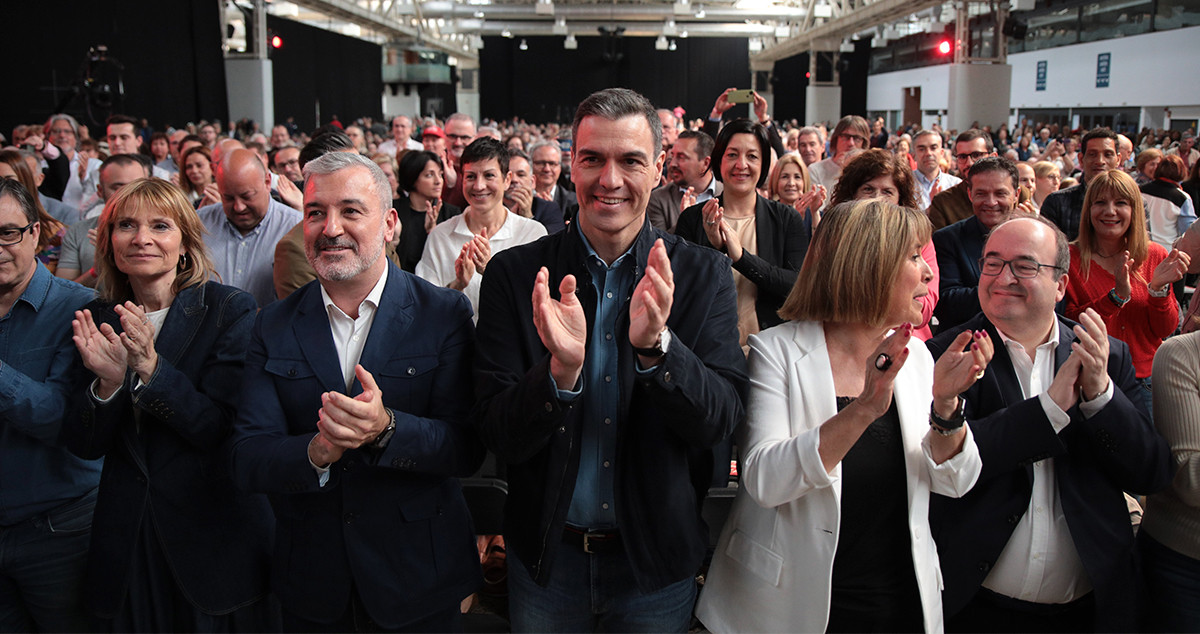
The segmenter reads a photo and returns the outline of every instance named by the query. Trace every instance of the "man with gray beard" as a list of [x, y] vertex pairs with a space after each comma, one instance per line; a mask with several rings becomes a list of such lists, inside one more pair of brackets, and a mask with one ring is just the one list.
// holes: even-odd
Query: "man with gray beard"
[[476, 471], [485, 452], [466, 418], [471, 401], [461, 396], [470, 385], [474, 337], [471, 307], [464, 294], [432, 285], [401, 270], [381, 255], [399, 225], [387, 178], [375, 163], [355, 153], [333, 152], [305, 164], [303, 226], [305, 254], [318, 279], [259, 312], [247, 357], [241, 406], [231, 443], [235, 481], [247, 490], [269, 494], [277, 519], [273, 588], [283, 608], [283, 631], [461, 631], [460, 601], [480, 586], [481, 577], [470, 517], [457, 480]]

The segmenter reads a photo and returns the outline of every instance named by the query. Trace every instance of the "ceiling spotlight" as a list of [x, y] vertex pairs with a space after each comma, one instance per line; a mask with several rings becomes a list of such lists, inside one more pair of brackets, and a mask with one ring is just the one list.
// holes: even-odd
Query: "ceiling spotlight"
[[556, 18], [554, 26], [552, 28], [552, 33], [555, 35], [568, 35], [568, 29], [565, 17], [560, 16]]
[[574, 50], [578, 48], [578, 43], [576, 37], [572, 34], [568, 34], [564, 40], [564, 49], [570, 50]]
[[519, 49], [523, 51], [527, 51], [529, 47], [528, 46], [526, 39], [523, 38], [520, 42], [519, 47]]
[[688, 37], [688, 32], [685, 28], [679, 33], [679, 37], [682, 39], [687, 39]]
[[677, 49], [677, 44], [676, 42], [674, 39], [670, 40], [668, 50], [671, 51], [676, 51]]
[[675, 20], [672, 18], [668, 18], [665, 23], [662, 31], [664, 35], [673, 36], [677, 34], [677, 26]]
[[832, 18], [832, 6], [824, 1], [815, 5], [813, 15], [817, 18]]
[[508, 38], [512, 38], [513, 36], [510, 30], [506, 28], [501, 33], [502, 37]]
[[660, 35], [656, 38], [655, 45], [655, 49], [660, 51], [668, 49], [669, 45], [668, 41], [665, 35]]
[[756, 53], [762, 51], [763, 47], [763, 41], [759, 38], [750, 38], [748, 41], [749, 52]]
[[698, 19], [703, 19], [706, 17], [706, 13], [702, 5], [698, 5], [694, 15]]
[[538, 0], [535, 6], [535, 15], [554, 15], [554, 5], [552, 0]]
[[676, 0], [673, 7], [675, 15], [689, 15], [691, 12], [689, 0]]
[[852, 53], [855, 51], [855, 47], [849, 38], [845, 38], [839, 47], [839, 52], [844, 53]]
[[485, 17], [485, 13], [481, 10], [477, 10], [473, 14], [475, 18], [479, 19], [483, 19]]
[[775, 37], [778, 39], [784, 39], [789, 37], [791, 29], [788, 25], [780, 25], [775, 28]]

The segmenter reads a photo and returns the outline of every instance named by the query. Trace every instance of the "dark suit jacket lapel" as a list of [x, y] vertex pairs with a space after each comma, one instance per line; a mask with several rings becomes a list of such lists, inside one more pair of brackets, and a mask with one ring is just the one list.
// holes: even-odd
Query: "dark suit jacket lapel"
[[985, 327], [994, 344], [994, 354], [983, 381], [992, 380], [996, 382], [999, 393], [1004, 403], [1004, 407], [1008, 407], [1025, 400], [1023, 389], [1018, 378], [1006, 345], [995, 326], [990, 321], [984, 320]]
[[[969, 244], [964, 244], [964, 253], [978, 253], [982, 257], [985, 240], [985, 230], [982, 224], [976, 217], [972, 216], [972, 218], [968, 221], [965, 233], [969, 239]], [[980, 279], [981, 271], [977, 259], [971, 259], [968, 264], [976, 279]]]
[[298, 347], [326, 391], [345, 392], [345, 386], [320, 288], [319, 283], [308, 286], [300, 291], [306, 294], [297, 305], [297, 314], [293, 324], [293, 331], [296, 337]]
[[755, 255], [770, 263], [780, 262], [781, 258], [776, 251], [776, 240], [782, 237], [782, 229], [775, 222], [765, 198], [759, 195], [756, 200], [755, 212], [756, 224], [755, 228], [757, 245]]
[[[387, 274], [388, 278], [360, 359], [360, 364], [374, 374], [385, 365], [394, 353], [398, 342], [402, 341], [413, 320], [413, 298], [411, 286], [412, 280], [398, 269], [389, 263]], [[349, 393], [353, 396], [362, 392], [362, 386], [356, 377]]]
[[177, 368], [183, 355], [189, 348], [206, 316], [205, 284], [183, 289], [174, 300], [155, 345], [156, 353]]

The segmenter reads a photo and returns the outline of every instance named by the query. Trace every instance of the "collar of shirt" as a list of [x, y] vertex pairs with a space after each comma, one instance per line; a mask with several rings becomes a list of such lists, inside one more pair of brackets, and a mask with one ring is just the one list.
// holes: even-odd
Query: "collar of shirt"
[[[716, 197], [715, 188], [717, 182], [714, 176], [710, 172], [708, 185], [696, 194], [699, 196], [705, 194], [710, 198]], [[688, 186], [677, 187], [681, 193], [686, 193]]]
[[[372, 289], [359, 305], [359, 319], [363, 318], [365, 309], [373, 313], [378, 306], [388, 277], [388, 270], [390, 267], [385, 268], [379, 279]], [[326, 290], [324, 284], [319, 284], [322, 299], [328, 313], [332, 317], [336, 314], [349, 318], [333, 301]]]
[[354, 368], [358, 364], [373, 322], [388, 276], [387, 268], [367, 296], [358, 306], [358, 318], [351, 318], [334, 304], [323, 285], [319, 285], [329, 321], [331, 335], [333, 339], [346, 389], [349, 393], [355, 379]]
[[36, 312], [40, 310], [47, 298], [49, 293], [52, 274], [49, 273], [48, 268], [43, 275], [41, 270], [46, 268], [40, 261], [35, 261], [34, 265], [36, 268], [26, 288], [16, 302], [23, 302], [27, 304]]
[[934, 183], [941, 177], [942, 173], [939, 168], [938, 173], [932, 178], [928, 178], [919, 170], [914, 170], [913, 174], [918, 183], [922, 185], [927, 190], [931, 188]]
[[[503, 240], [508, 238], [512, 232], [509, 214], [514, 213], [505, 208], [504, 209], [506, 213], [504, 222], [494, 235], [488, 236], [489, 241], [498, 239]], [[473, 238], [476, 234], [472, 233], [466, 220], [466, 212], [460, 215], [463, 221], [454, 226], [453, 233], [465, 237], [469, 240]]]
[[[1004, 332], [997, 328], [998, 333], [1007, 350], [1014, 367], [1019, 369], [1018, 376], [1020, 377], [1022, 373], [1028, 378], [1033, 363], [1023, 345], [1014, 339], [1007, 336]], [[1035, 350], [1035, 357], [1045, 354], [1051, 365], [1050, 377], [1053, 377], [1053, 355], [1057, 347], [1060, 333], [1058, 319], [1054, 318], [1047, 339], [1037, 346]], [[1030, 395], [1029, 386], [1025, 385], [1027, 381], [1023, 378], [1022, 383], [1026, 390], [1026, 398], [1031, 397], [1045, 390], [1035, 386], [1035, 391]], [[1044, 361], [1040, 357], [1038, 361]]]
[[[614, 270], [621, 266], [626, 259], [633, 260], [634, 258], [633, 253], [636, 247], [636, 241], [620, 256], [610, 265], [606, 264], [603, 260], [596, 252], [590, 243], [582, 230], [580, 230], [579, 234], [586, 251], [586, 257], [589, 265], [589, 269], [592, 273], [594, 283], [598, 272], [592, 265], [598, 265], [601, 270]], [[603, 285], [601, 280], [597, 285], [598, 288]]]

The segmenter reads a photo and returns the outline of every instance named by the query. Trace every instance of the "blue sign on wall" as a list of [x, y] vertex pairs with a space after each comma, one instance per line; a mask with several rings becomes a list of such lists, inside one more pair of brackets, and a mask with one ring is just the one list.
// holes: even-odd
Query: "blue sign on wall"
[[1036, 86], [1036, 91], [1046, 91], [1046, 84], [1048, 64], [1046, 60], [1037, 61]]
[[1096, 88], [1109, 88], [1111, 63], [1111, 53], [1099, 53], [1097, 60]]

